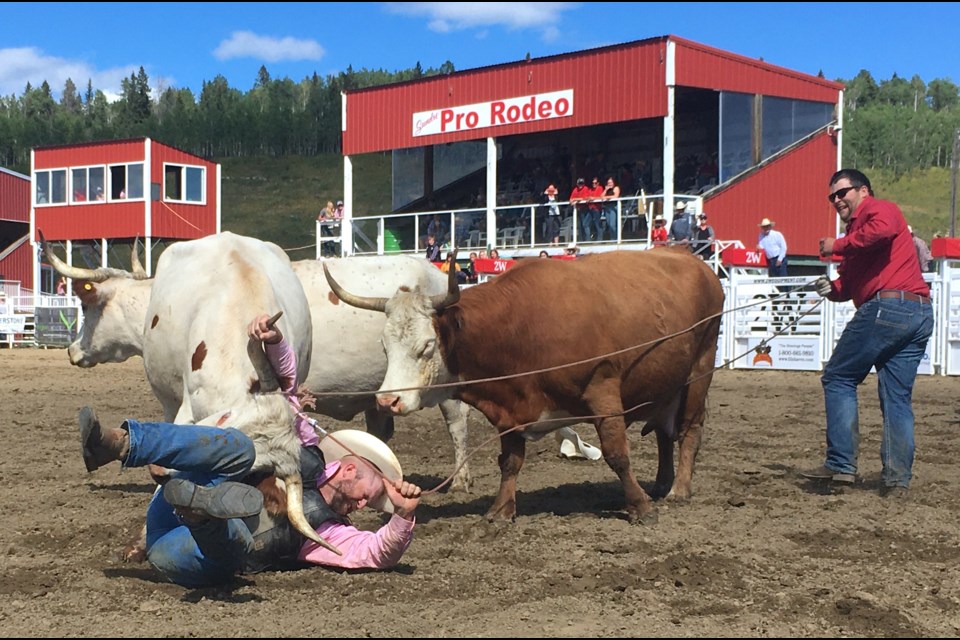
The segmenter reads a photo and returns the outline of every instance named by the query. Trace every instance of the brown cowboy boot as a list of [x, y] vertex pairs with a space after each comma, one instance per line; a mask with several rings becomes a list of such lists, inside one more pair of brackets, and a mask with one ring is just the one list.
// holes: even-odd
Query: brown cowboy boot
[[103, 431], [93, 409], [89, 407], [83, 407], [80, 412], [79, 417], [80, 434], [83, 459], [88, 472], [92, 472], [112, 461], [123, 461], [126, 457], [129, 450], [129, 436], [127, 430], [116, 428]]

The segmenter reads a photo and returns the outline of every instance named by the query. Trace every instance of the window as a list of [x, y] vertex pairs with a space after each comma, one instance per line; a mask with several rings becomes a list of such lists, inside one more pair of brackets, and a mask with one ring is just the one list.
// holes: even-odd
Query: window
[[144, 198], [143, 183], [143, 163], [113, 165], [109, 166], [110, 174], [110, 200], [129, 199], [140, 199]]
[[105, 169], [101, 166], [96, 167], [71, 168], [71, 179], [72, 183], [71, 198], [71, 203], [106, 201], [105, 190]]
[[164, 187], [163, 191], [165, 200], [191, 202], [203, 204], [205, 200], [204, 179], [205, 168], [170, 164], [164, 164]]
[[64, 204], [67, 200], [67, 182], [66, 169], [35, 171], [36, 185], [35, 204], [41, 205], [48, 204]]

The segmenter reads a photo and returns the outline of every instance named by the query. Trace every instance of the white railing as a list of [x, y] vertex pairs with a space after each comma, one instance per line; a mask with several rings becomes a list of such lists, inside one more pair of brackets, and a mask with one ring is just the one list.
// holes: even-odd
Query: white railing
[[[342, 243], [338, 255], [381, 255], [385, 253], [419, 254], [425, 250], [427, 235], [435, 234], [443, 252], [454, 247], [461, 250], [497, 249], [511, 257], [535, 256], [542, 249], [552, 247], [552, 238], [547, 235], [548, 205], [541, 203], [518, 203], [495, 206], [492, 211], [493, 225], [488, 225], [488, 208], [475, 208], [364, 216], [351, 218], [352, 246]], [[592, 203], [600, 209], [590, 213], [589, 228], [585, 227], [582, 210], [566, 201], [556, 203], [561, 213], [559, 244], [564, 246], [572, 242], [580, 246], [582, 252], [601, 251], [620, 248], [643, 249], [650, 245], [651, 220], [659, 213], [671, 220], [672, 206], [665, 213], [662, 195], [647, 196], [641, 194]], [[328, 254], [322, 248], [342, 239], [339, 228], [331, 235], [317, 222], [317, 257]], [[618, 224], [614, 227], [599, 219], [604, 206], [615, 206]], [[677, 195], [674, 200], [688, 202], [698, 210], [703, 206], [700, 196]]]

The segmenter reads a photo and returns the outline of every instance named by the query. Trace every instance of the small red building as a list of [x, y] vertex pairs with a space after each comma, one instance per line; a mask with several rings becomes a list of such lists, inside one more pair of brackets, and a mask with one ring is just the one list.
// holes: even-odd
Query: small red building
[[[199, 238], [220, 231], [221, 219], [220, 165], [147, 138], [139, 138], [35, 148], [32, 155], [30, 238], [35, 247], [42, 233], [47, 242], [65, 242], [68, 264], [76, 257], [88, 263], [85, 267], [112, 266], [126, 268], [130, 242], [140, 237], [146, 248], [145, 269], [152, 271], [152, 251], [158, 242]], [[48, 266], [41, 264], [39, 252], [33, 251], [34, 290], [48, 292], [53, 289], [53, 278]], [[127, 244], [128, 249], [113, 253], [113, 244]]]
[[0, 168], [0, 281], [18, 282], [27, 287], [32, 281], [32, 264], [29, 240], [30, 204], [30, 177], [6, 169]]

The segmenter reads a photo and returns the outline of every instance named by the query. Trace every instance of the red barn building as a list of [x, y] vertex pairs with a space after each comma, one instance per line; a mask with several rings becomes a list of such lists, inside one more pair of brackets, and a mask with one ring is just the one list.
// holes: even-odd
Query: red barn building
[[[6, 169], [0, 168], [0, 281], [9, 282], [18, 282], [29, 288], [32, 279], [32, 262], [29, 238], [30, 204], [30, 177]], [[8, 295], [18, 295], [11, 290]]]
[[[645, 224], [655, 212], [671, 218], [677, 197], [694, 200], [699, 211], [706, 211], [719, 239], [739, 239], [747, 248], [755, 247], [761, 218], [771, 218], [786, 237], [791, 257], [816, 256], [819, 238], [837, 232], [836, 214], [825, 198], [829, 176], [839, 167], [843, 85], [670, 35], [595, 49], [456, 72], [392, 85], [348, 91], [343, 96], [344, 193], [348, 215], [352, 212], [353, 155], [389, 151], [393, 153], [393, 209], [388, 213], [466, 209], [476, 206], [485, 233], [502, 221], [500, 207], [542, 201], [543, 188], [554, 182], [564, 201], [579, 178], [613, 177], [621, 184], [621, 196], [652, 196], [656, 206], [640, 212]], [[357, 218], [344, 223], [346, 246], [358, 251], [353, 232], [369, 229]], [[536, 255], [539, 243], [535, 240], [525, 243], [529, 255]], [[617, 244], [630, 243], [625, 231]], [[646, 236], [632, 238], [644, 245]]]
[[[147, 138], [37, 147], [32, 153], [30, 239], [36, 248], [40, 231], [48, 242], [65, 242], [68, 264], [77, 258], [87, 263], [85, 267], [111, 266], [128, 269], [131, 242], [139, 238], [145, 243], [144, 267], [152, 273], [152, 250], [161, 242], [198, 238], [221, 231], [220, 165]], [[50, 267], [41, 264], [39, 251], [33, 251], [34, 290], [51, 293], [54, 285]], [[128, 246], [122, 251], [113, 251], [116, 244]]]

